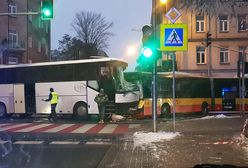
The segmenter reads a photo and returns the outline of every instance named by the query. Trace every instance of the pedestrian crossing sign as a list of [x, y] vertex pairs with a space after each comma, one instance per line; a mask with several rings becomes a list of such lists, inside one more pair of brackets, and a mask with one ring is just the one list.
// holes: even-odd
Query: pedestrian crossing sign
[[187, 50], [188, 46], [188, 38], [187, 34], [188, 32], [187, 28], [187, 24], [163, 24], [161, 25], [160, 40], [160, 47], [161, 51], [183, 51]]

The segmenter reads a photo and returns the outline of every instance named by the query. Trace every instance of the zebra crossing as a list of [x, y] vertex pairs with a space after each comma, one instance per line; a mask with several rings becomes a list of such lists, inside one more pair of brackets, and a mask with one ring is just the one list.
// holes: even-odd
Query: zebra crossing
[[131, 129], [140, 127], [140, 124], [69, 124], [49, 123], [3, 123], [1, 124], [0, 125], [0, 132], [5, 132], [26, 133], [51, 133], [70, 134], [123, 134]]

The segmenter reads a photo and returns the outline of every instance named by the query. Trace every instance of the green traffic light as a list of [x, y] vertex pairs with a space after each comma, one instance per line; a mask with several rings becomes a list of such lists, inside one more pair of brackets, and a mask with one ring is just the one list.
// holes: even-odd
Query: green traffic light
[[43, 14], [48, 17], [51, 16], [52, 12], [47, 8], [44, 8], [43, 10]]
[[41, 3], [41, 19], [44, 20], [49, 20], [53, 18], [53, 0], [42, 0]]
[[152, 49], [148, 47], [144, 47], [142, 50], [143, 55], [147, 58], [151, 57], [153, 54], [153, 53]]

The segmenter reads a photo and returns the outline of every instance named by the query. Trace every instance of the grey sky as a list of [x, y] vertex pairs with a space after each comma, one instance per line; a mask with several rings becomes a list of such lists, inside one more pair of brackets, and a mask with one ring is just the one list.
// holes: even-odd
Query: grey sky
[[54, 12], [55, 10], [54, 18], [52, 21], [52, 49], [56, 49], [58, 46], [58, 40], [61, 40], [63, 35], [66, 34], [75, 35], [73, 30], [71, 26], [72, 21], [76, 13], [82, 11], [90, 11], [102, 14], [106, 19], [108, 21], [113, 21], [115, 26], [111, 29], [115, 36], [110, 39], [110, 44], [109, 48], [107, 52], [110, 57], [121, 58], [129, 62], [129, 66], [128, 71], [133, 70], [136, 62], [136, 57], [127, 54], [128, 47], [132, 45], [136, 45], [136, 48], [140, 46], [142, 36], [142, 32], [133, 29], [141, 29], [143, 25], [150, 23], [151, 14], [151, 10], [152, 0], [54, 0]]

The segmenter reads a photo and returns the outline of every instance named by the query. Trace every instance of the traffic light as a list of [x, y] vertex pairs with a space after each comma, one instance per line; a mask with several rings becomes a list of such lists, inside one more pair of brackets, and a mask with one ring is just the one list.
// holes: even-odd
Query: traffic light
[[211, 46], [212, 41], [211, 37], [212, 35], [209, 31], [206, 35], [206, 46], [207, 48], [210, 44]]
[[153, 33], [152, 27], [148, 25], [144, 25], [146, 26], [143, 26], [142, 30], [143, 34], [143, 36], [142, 40], [143, 46], [141, 50], [141, 56], [143, 60], [144, 61], [148, 60], [148, 61], [154, 57], [156, 48], [154, 41], [153, 35], [152, 31]]
[[49, 20], [53, 18], [53, 0], [41, 0], [41, 19], [44, 20]]

